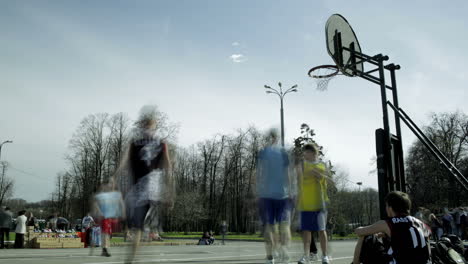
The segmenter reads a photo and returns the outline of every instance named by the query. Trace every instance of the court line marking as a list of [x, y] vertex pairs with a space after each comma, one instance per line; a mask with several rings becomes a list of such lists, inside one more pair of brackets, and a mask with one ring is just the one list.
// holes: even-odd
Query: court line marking
[[[214, 259], [223, 260], [227, 258], [238, 258], [241, 256], [237, 255], [235, 256], [220, 256], [212, 257], [194, 258], [174, 259], [160, 259], [156, 260], [152, 259], [142, 260], [134, 260], [133, 263], [141, 263], [148, 262], [152, 263], [163, 262], [177, 262], [175, 261], [181, 262], [188, 261], [201, 260]], [[86, 262], [82, 264], [117, 264], [126, 263], [123, 261], [119, 261], [117, 262], [97, 262], [88, 263]], [[266, 254], [256, 254], [254, 255], [245, 255], [241, 257], [254, 257], [263, 256]]]
[[[156, 260], [152, 259], [140, 260], [134, 260], [133, 263], [148, 263], [169, 262], [184, 262], [198, 260], [216, 259], [221, 261], [227, 259], [237, 258], [254, 257], [265, 256], [264, 252], [263, 254], [246, 255], [240, 256], [239, 255], [233, 256], [224, 256], [210, 257], [182, 259], [160, 259]], [[84, 264], [117, 264], [126, 263], [123, 261], [115, 261], [113, 262], [94, 262], [88, 263], [90, 262], [81, 263]], [[331, 258], [331, 260], [353, 259], [353, 256], [345, 256], [347, 257], [343, 257]], [[316, 261], [317, 263], [322, 261]]]

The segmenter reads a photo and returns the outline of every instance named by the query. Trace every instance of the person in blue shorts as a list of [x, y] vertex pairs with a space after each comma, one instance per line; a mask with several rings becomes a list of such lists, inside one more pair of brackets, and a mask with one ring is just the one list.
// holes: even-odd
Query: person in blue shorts
[[303, 148], [303, 161], [297, 164], [296, 168], [298, 179], [299, 190], [298, 201], [298, 209], [300, 212], [300, 227], [302, 232], [302, 236], [304, 249], [304, 254], [297, 264], [309, 264], [311, 260], [310, 251], [311, 240], [312, 232], [318, 232], [322, 254], [322, 263], [325, 264], [331, 263], [327, 251], [328, 245], [326, 229], [327, 217], [327, 205], [329, 201], [327, 193], [327, 185], [329, 180], [331, 182], [329, 168], [318, 158], [319, 154], [318, 148], [312, 144], [306, 144]]
[[[289, 259], [287, 248], [289, 245], [291, 236], [290, 231], [290, 212], [291, 206], [290, 202], [291, 182], [288, 172], [289, 160], [288, 155], [282, 146], [278, 146], [278, 131], [272, 128], [267, 134], [267, 146], [260, 151], [258, 155], [258, 160], [256, 180], [256, 188], [258, 200], [258, 207], [260, 216], [264, 229], [267, 264], [273, 264], [277, 260], [281, 262], [287, 262]], [[275, 260], [272, 252], [277, 251], [279, 257]]]

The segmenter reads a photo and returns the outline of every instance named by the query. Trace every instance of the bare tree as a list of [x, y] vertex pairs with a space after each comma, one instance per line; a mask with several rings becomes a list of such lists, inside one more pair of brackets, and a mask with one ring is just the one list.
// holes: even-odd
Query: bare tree
[[73, 180], [70, 174], [66, 172], [62, 172], [57, 174], [56, 183], [56, 191], [52, 195], [52, 200], [54, 203], [55, 212], [59, 213], [62, 216], [70, 216], [72, 208], [72, 203], [73, 191]]
[[[441, 208], [445, 206], [453, 207], [460, 205], [468, 198], [466, 192], [459, 187], [450, 173], [446, 171], [425, 147], [422, 143], [416, 140], [410, 148], [406, 157], [406, 170], [408, 187], [413, 199], [415, 207], [420, 206], [436, 208]], [[466, 175], [468, 171], [468, 116], [461, 112], [448, 113], [432, 114], [430, 124], [424, 127], [424, 132], [450, 161]]]
[[8, 167], [8, 163], [4, 161], [0, 162], [0, 190], [0, 206], [8, 199], [12, 197], [13, 193], [14, 185], [14, 180], [8, 177], [6, 174]]

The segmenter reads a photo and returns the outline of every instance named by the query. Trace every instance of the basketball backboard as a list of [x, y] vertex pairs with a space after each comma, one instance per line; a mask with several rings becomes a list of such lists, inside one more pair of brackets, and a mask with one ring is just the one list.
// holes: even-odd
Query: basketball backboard
[[326, 41], [328, 53], [333, 59], [343, 74], [349, 76], [356, 76], [356, 71], [363, 72], [363, 63], [355, 63], [361, 60], [357, 59], [352, 52], [353, 51], [361, 53], [361, 48], [354, 31], [346, 19], [339, 14], [333, 14], [327, 21], [325, 29], [326, 33]]

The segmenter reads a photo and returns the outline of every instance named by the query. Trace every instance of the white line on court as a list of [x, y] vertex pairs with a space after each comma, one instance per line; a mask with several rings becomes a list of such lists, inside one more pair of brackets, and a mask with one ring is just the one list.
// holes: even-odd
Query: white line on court
[[[222, 260], [235, 258], [256, 257], [264, 257], [265, 255], [264, 253], [262, 254], [245, 255], [241, 256], [238, 255], [234, 256], [225, 256], [209, 257], [195, 258], [173, 259], [163, 259], [153, 260], [155, 259], [137, 260], [133, 261], [133, 263], [148, 263], [169, 262], [183, 262], [201, 260], [213, 259]], [[126, 263], [123, 261], [116, 261], [112, 262], [94, 262], [90, 263], [86, 262], [81, 264], [117, 264]], [[352, 256], [346, 256], [348, 257], [343, 257], [333, 258], [330, 260], [336, 260], [351, 259], [354, 257]], [[321, 261], [314, 261], [318, 263]]]
[[[70, 255], [77, 256], [89, 256], [89, 252], [87, 249], [86, 251], [79, 249], [72, 251], [65, 251], [61, 249], [50, 251], [47, 249], [37, 249], [42, 251], [40, 252], [25, 252], [21, 250], [16, 251], [16, 250], [8, 252], [3, 251], [2, 253], [6, 253], [1, 256], [8, 256], [13, 257], [17, 255], [24, 256], [51, 256], [51, 254], [55, 254], [58, 256], [65, 256], [63, 255], [70, 256]], [[151, 250], [146, 249], [144, 250], [138, 250], [139, 253], [167, 254], [174, 255], [178, 253], [167, 253], [173, 251], [162, 251], [157, 249]], [[126, 248], [118, 247], [113, 247], [115, 248], [110, 248], [110, 252], [116, 255], [122, 254], [126, 254]], [[213, 254], [216, 252], [210, 251], [205, 251], [201, 251], [191, 252], [191, 254]], [[98, 256], [98, 252], [100, 255], [100, 248], [94, 252], [92, 256]]]
[[[207, 257], [194, 258], [174, 259], [160, 259], [156, 260], [152, 259], [142, 260], [134, 260], [133, 263], [156, 262], [180, 262], [189, 261], [200, 260], [215, 259], [222, 260], [228, 258], [228, 259], [233, 258], [238, 258], [242, 256], [237, 255], [235, 256], [227, 256]], [[124, 263], [123, 261], [119, 261], [117, 262], [103, 262], [83, 263], [84, 264], [117, 264]], [[254, 257], [263, 256], [266, 254], [257, 254], [253, 255], [244, 255], [241, 257]]]

